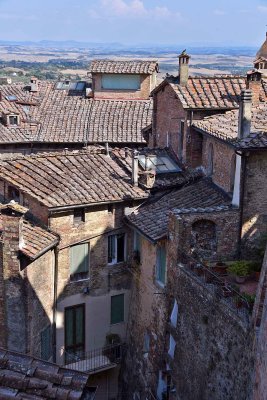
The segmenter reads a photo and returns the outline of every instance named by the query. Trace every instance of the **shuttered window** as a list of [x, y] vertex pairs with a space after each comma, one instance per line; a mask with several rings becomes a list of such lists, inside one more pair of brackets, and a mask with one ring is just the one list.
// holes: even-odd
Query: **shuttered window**
[[65, 339], [66, 361], [70, 362], [75, 359], [76, 356], [80, 357], [84, 354], [85, 344], [85, 308], [84, 304], [83, 304], [72, 307], [65, 308]]
[[45, 360], [49, 360], [49, 359], [52, 355], [52, 349], [51, 330], [51, 326], [49, 326], [41, 332], [41, 359]]
[[165, 284], [166, 280], [166, 250], [165, 246], [159, 246], [157, 247], [156, 266], [156, 277], [157, 281], [163, 284]]
[[83, 244], [79, 244], [71, 247], [70, 250], [70, 273], [71, 277], [75, 279], [80, 278], [84, 278], [88, 276], [89, 270], [89, 243], [85, 243]]
[[111, 298], [111, 324], [116, 324], [122, 322], [124, 322], [124, 294], [119, 295], [113, 296]]
[[141, 239], [140, 234], [136, 231], [134, 231], [134, 251], [140, 252], [139, 253], [140, 255], [141, 245]]

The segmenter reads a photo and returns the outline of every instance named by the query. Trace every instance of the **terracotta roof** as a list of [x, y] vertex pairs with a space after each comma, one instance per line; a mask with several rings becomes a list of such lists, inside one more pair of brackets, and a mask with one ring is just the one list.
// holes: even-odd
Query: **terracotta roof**
[[239, 97], [241, 93], [241, 90], [246, 88], [246, 79], [243, 77], [237, 77], [232, 76], [228, 77], [195, 77], [193, 78], [189, 77], [187, 86], [182, 86], [176, 83], [170, 83], [181, 102], [184, 108], [209, 109], [225, 109], [238, 108]]
[[173, 190], [155, 201], [151, 200], [143, 206], [136, 209], [133, 213], [126, 217], [128, 222], [135, 227], [146, 236], [153, 241], [156, 241], [166, 236], [167, 233], [168, 217], [169, 212], [173, 209], [189, 208], [210, 207], [225, 205], [230, 204], [230, 199], [208, 179], [206, 178], [177, 190]]
[[[37, 93], [26, 90], [24, 84], [1, 85], [2, 100], [0, 104], [0, 114], [4, 112], [17, 113], [22, 117], [20, 126], [6, 126], [0, 122], [0, 143], [30, 142], [77, 143], [101, 143], [105, 142], [116, 143], [145, 143], [141, 130], [151, 124], [153, 107], [152, 100], [109, 100], [105, 99], [93, 100], [85, 97], [85, 91], [57, 90], [54, 83], [40, 80], [38, 84], [39, 89]], [[6, 96], [16, 96], [16, 101], [7, 100]]]
[[101, 73], [124, 74], [151, 74], [158, 70], [158, 64], [156, 60], [144, 61], [137, 60], [135, 61], [112, 61], [107, 59], [105, 60], [96, 60], [92, 61], [90, 69], [90, 73]]
[[23, 220], [22, 228], [21, 237], [20, 251], [29, 258], [33, 260], [37, 258], [46, 250], [47, 251], [57, 245], [59, 241], [59, 237], [54, 233], [43, 228], [27, 220]]
[[26, 156], [22, 156], [15, 159], [3, 161], [0, 165], [0, 177], [22, 191], [37, 199], [41, 203], [48, 207], [56, 207], [97, 203], [103, 202], [122, 201], [126, 199], [137, 199], [146, 198], [148, 195], [145, 191], [137, 187], [133, 187], [131, 183], [131, 177], [110, 157], [95, 149], [87, 148], [89, 149], [73, 152], [41, 153], [37, 155]]
[[[246, 89], [246, 77], [238, 76], [215, 76], [211, 77], [189, 77], [187, 86], [183, 86], [179, 84], [179, 78], [175, 77], [167, 77], [152, 93], [157, 91], [165, 85], [168, 84], [172, 87], [176, 95], [181, 102], [184, 108], [189, 109], [210, 109], [227, 110], [239, 107], [240, 96], [242, 90]], [[266, 85], [266, 81], [262, 80], [262, 89], [260, 93], [260, 101], [267, 101]]]
[[[179, 161], [171, 151], [167, 148], [163, 149], [159, 148], [143, 148], [138, 150], [138, 155], [156, 155], [160, 157], [168, 155], [182, 170], [178, 172], [156, 174], [155, 178], [155, 182], [153, 186], [152, 190], [159, 190], [168, 188], [173, 187], [178, 187], [199, 178], [203, 176], [201, 170], [186, 169], [181, 165]], [[118, 163], [124, 167], [131, 175], [132, 172], [132, 164], [133, 150], [128, 148], [116, 148], [112, 150], [112, 155]], [[140, 164], [139, 165], [140, 177], [143, 170]]]
[[5, 350], [0, 348], [0, 399], [3, 400], [39, 400], [54, 399], [75, 400], [90, 399], [90, 392], [92, 399], [95, 391], [86, 386], [89, 376], [88, 374], [60, 367], [54, 364], [41, 360], [23, 354]]
[[238, 111], [236, 110], [229, 111], [224, 114], [218, 114], [210, 117], [206, 117], [202, 120], [193, 122], [193, 126], [198, 129], [222, 140], [229, 142], [238, 147], [259, 147], [263, 148], [266, 147], [267, 135], [267, 102], [253, 107], [252, 110], [252, 116], [251, 133], [248, 138], [240, 140], [238, 138]]

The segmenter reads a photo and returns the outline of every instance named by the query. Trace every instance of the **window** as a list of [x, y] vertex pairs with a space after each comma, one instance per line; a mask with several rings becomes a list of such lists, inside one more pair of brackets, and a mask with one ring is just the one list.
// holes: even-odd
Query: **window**
[[140, 234], [136, 231], [134, 231], [134, 251], [140, 252], [139, 253], [140, 255], [141, 245], [141, 238]]
[[214, 153], [213, 146], [210, 142], [208, 149], [208, 169], [207, 171], [209, 176], [211, 176], [212, 175], [214, 171], [213, 172], [214, 166]]
[[102, 76], [102, 89], [112, 90], [139, 90], [141, 86], [140, 80], [140, 76], [139, 75], [135, 75], [125, 74], [126, 75], [118, 74], [105, 74], [103, 75]]
[[88, 277], [89, 269], [89, 243], [82, 243], [84, 244], [80, 244], [73, 246], [70, 247], [70, 272], [71, 278], [72, 280], [83, 279]]
[[85, 222], [85, 210], [82, 208], [77, 208], [79, 209], [74, 209], [73, 217], [73, 221], [75, 225], [79, 224], [83, 222]]
[[18, 116], [9, 116], [9, 124], [12, 125], [18, 125]]
[[171, 324], [174, 328], [175, 327], [177, 326], [178, 312], [178, 305], [176, 300], [175, 300], [173, 308], [171, 315]]
[[144, 339], [143, 350], [144, 354], [145, 354], [149, 353], [150, 347], [150, 336], [148, 332], [145, 332]]
[[179, 167], [169, 156], [165, 155], [161, 156], [153, 155], [149, 155], [147, 156], [143, 154], [140, 154], [138, 158], [140, 165], [146, 170], [153, 170], [157, 173], [155, 174], [162, 173], [179, 172], [182, 170]]
[[180, 131], [178, 137], [178, 143], [179, 141], [178, 147], [179, 145], [178, 152], [179, 157], [180, 161], [182, 159], [183, 149], [184, 130], [185, 123], [182, 119], [180, 122]]
[[166, 281], [166, 250], [164, 245], [159, 245], [157, 246], [156, 263], [156, 280], [160, 283], [164, 285]]
[[8, 189], [8, 196], [9, 200], [13, 200], [19, 203], [20, 199], [20, 195], [19, 190], [12, 186], [9, 186]]
[[108, 204], [108, 213], [113, 213], [113, 209], [114, 210], [113, 204]]
[[46, 360], [50, 360], [48, 359], [52, 356], [52, 352], [51, 333], [51, 327], [49, 326], [41, 332], [41, 359]]
[[124, 294], [119, 295], [111, 296], [111, 324], [115, 324], [119, 323], [124, 322]]
[[123, 232], [122, 234], [112, 235], [108, 236], [108, 264], [114, 264], [119, 263], [125, 261], [125, 252], [126, 254], [125, 247], [126, 242], [125, 239], [125, 235]]
[[84, 355], [85, 345], [85, 304], [75, 306], [66, 308], [65, 311], [65, 349], [66, 353], [65, 360], [66, 363], [70, 363], [76, 360]]
[[235, 177], [236, 163], [236, 156], [234, 153], [231, 159], [231, 164], [230, 181], [230, 192], [233, 192], [234, 190]]
[[169, 347], [168, 354], [172, 357], [170, 358], [174, 358], [175, 349], [176, 345], [176, 343], [173, 337], [172, 336], [171, 334], [170, 336], [169, 343]]

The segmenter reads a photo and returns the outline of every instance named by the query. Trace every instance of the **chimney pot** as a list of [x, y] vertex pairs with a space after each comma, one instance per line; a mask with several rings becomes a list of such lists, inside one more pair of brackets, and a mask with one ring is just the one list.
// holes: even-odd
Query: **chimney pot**
[[252, 91], [248, 89], [241, 91], [241, 100], [239, 110], [239, 117], [238, 134], [238, 138], [242, 139], [250, 135], [251, 129], [252, 104]]
[[179, 56], [179, 84], [183, 86], [186, 86], [188, 82], [189, 72], [189, 63], [190, 57], [186, 52], [186, 50], [184, 50]]
[[132, 165], [132, 182], [135, 187], [139, 186], [138, 185], [138, 153], [135, 149], [133, 152]]

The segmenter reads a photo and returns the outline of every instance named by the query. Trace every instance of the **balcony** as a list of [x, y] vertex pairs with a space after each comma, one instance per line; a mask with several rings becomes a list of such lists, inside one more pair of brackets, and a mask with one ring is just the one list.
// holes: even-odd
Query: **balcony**
[[122, 357], [125, 351], [125, 344], [116, 344], [85, 352], [79, 352], [79, 354], [70, 353], [64, 349], [63, 354], [65, 361], [65, 367], [71, 369], [83, 372], [91, 373], [95, 373], [110, 369], [115, 367], [121, 363]]

